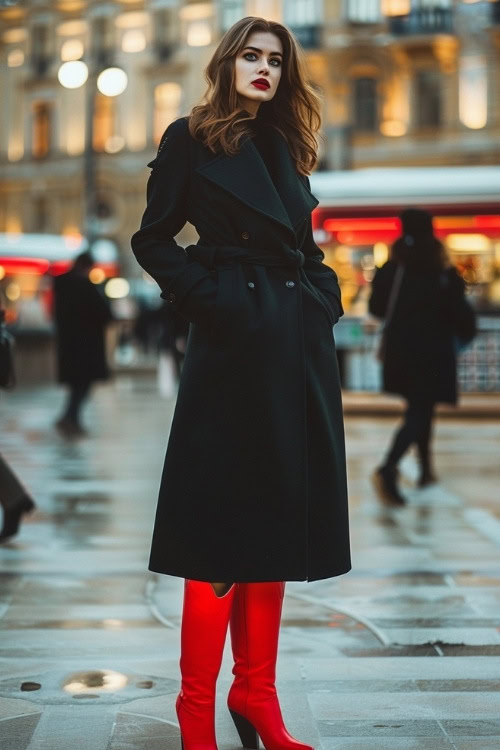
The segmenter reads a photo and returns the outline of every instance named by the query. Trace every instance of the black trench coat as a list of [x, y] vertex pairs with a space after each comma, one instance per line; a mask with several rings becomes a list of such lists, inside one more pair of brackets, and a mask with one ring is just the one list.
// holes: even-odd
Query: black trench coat
[[[166, 130], [147, 186], [147, 207], [139, 230], [132, 238], [132, 248], [140, 264], [156, 279], [167, 302], [191, 322], [185, 360], [160, 490], [150, 561], [152, 571], [206, 581], [314, 580], [342, 574], [350, 569], [343, 420], [339, 379], [332, 327], [342, 312], [336, 274], [321, 262], [324, 256], [313, 240], [310, 213], [318, 202], [310, 192], [307, 179], [298, 175], [282, 135], [269, 127], [279, 165], [275, 186], [251, 137], [234, 157], [213, 153], [190, 136], [186, 117], [179, 119]], [[187, 221], [194, 225], [200, 237], [198, 244], [182, 249], [173, 239]]]
[[[434, 271], [418, 271], [410, 267], [405, 267], [400, 289], [393, 312], [385, 333], [385, 352], [383, 368], [384, 391], [401, 395], [410, 400], [422, 400], [455, 404], [457, 400], [457, 363], [456, 358], [457, 336], [468, 342], [474, 337], [474, 313], [466, 301], [464, 282], [453, 266], [438, 273]], [[377, 317], [384, 319], [398, 264], [391, 260], [377, 270], [373, 280], [369, 309]]]
[[110, 306], [95, 286], [87, 277], [81, 276], [72, 270], [54, 278], [54, 308], [57, 333], [57, 357], [59, 382], [70, 384], [89, 383], [99, 380], [106, 380], [109, 376], [109, 368], [106, 360], [105, 343], [105, 331], [112, 318]]

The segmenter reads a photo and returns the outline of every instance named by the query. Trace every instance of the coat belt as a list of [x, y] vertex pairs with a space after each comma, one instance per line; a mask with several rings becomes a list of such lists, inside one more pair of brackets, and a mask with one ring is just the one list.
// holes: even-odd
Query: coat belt
[[285, 267], [299, 269], [304, 265], [305, 255], [299, 250], [290, 250], [288, 255], [268, 252], [264, 252], [260, 249], [252, 248], [243, 248], [234, 246], [208, 247], [199, 244], [190, 246], [186, 251], [190, 260], [195, 260], [210, 270], [234, 264], [253, 265], [260, 265], [272, 267]]

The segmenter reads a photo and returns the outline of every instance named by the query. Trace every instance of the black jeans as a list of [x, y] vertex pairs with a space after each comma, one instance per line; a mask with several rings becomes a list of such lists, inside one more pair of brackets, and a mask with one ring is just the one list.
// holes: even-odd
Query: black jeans
[[89, 396], [91, 385], [91, 381], [81, 381], [83, 382], [69, 384], [69, 392], [65, 410], [63, 415], [63, 419], [70, 421], [75, 424], [79, 424], [80, 411], [84, 402]]
[[422, 473], [428, 473], [431, 467], [430, 450], [435, 403], [424, 398], [408, 399], [407, 408], [403, 424], [396, 434], [386, 460], [385, 464], [395, 466], [407, 451], [412, 444], [416, 444]]

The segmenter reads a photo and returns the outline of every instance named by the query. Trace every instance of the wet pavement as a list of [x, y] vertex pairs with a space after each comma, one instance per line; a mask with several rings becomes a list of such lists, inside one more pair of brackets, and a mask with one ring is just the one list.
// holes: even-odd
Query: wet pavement
[[[66, 442], [51, 428], [63, 397], [58, 387], [19, 390], [0, 398], [0, 452], [10, 461], [38, 501], [38, 511], [23, 525], [20, 536], [0, 548], [0, 746], [4, 750], [178, 750], [180, 746], [174, 707], [178, 686], [178, 646], [182, 580], [146, 572], [156, 495], [174, 403], [158, 397], [153, 378], [123, 378], [98, 389], [85, 415], [93, 437]], [[412, 487], [417, 472], [413, 456], [402, 464], [408, 507], [396, 511], [379, 506], [369, 476], [388, 440], [397, 418], [347, 417], [354, 570], [345, 577], [312, 583], [287, 583], [277, 682], [289, 730], [319, 750], [388, 750], [423, 749], [488, 750], [500, 747], [500, 468], [499, 456], [500, 421], [440, 420], [436, 437], [437, 467], [442, 483], [419, 491]], [[227, 648], [218, 686], [217, 726], [220, 750], [236, 749], [240, 744], [223, 700], [230, 683], [231, 658]]]

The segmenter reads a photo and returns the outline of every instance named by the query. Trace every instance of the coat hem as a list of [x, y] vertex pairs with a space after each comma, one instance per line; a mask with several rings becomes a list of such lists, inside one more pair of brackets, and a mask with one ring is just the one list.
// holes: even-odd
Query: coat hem
[[230, 581], [236, 583], [258, 583], [280, 581], [290, 581], [311, 582], [335, 577], [346, 574], [352, 569], [351, 565], [332, 570], [317, 572], [310, 576], [306, 574], [282, 575], [278, 574], [272, 577], [268, 576], [257, 575], [251, 578], [245, 577], [234, 577], [227, 573], [216, 572], [212, 575], [195, 571], [189, 571], [185, 570], [181, 572], [172, 568], [158, 565], [151, 564], [147, 567], [149, 571], [157, 574], [166, 575], [205, 582], [224, 581]]

